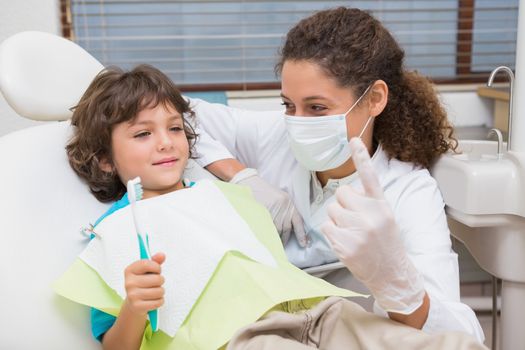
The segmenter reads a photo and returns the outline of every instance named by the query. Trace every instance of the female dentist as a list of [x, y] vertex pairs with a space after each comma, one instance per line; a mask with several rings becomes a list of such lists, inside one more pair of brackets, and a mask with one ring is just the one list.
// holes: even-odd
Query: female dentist
[[[304, 235], [294, 237], [285, 245], [289, 259], [299, 267], [315, 266], [340, 260], [356, 278], [364, 284], [375, 298], [374, 312], [430, 333], [453, 330], [467, 332], [483, 342], [484, 336], [476, 316], [468, 306], [460, 302], [457, 254], [453, 252], [441, 194], [428, 169], [438, 157], [456, 145], [450, 124], [432, 86], [424, 77], [403, 69], [404, 53], [388, 31], [375, 19], [364, 11], [343, 7], [319, 12], [299, 22], [287, 35], [277, 68], [282, 77], [282, 99], [286, 112], [252, 112], [193, 100], [193, 107], [202, 129], [224, 145], [242, 163], [249, 167], [237, 173], [231, 182], [243, 182], [260, 178], [289, 194], [303, 219], [309, 242], [304, 241]], [[372, 167], [360, 168], [358, 176], [351, 149]], [[212, 164], [212, 168], [223, 167], [228, 161]]]

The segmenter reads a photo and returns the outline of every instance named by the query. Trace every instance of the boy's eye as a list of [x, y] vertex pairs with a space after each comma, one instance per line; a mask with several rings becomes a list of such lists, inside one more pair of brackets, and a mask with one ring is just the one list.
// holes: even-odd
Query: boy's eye
[[143, 131], [138, 133], [133, 136], [135, 138], [141, 138], [149, 136], [151, 133], [148, 131]]
[[172, 131], [179, 132], [179, 131], [183, 131], [183, 127], [181, 126], [173, 126], [169, 129]]

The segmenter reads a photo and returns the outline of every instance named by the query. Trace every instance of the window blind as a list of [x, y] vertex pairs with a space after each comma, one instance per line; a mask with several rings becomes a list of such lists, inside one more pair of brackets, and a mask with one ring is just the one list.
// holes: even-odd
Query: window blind
[[301, 19], [319, 10], [339, 6], [356, 7], [370, 12], [390, 30], [405, 50], [407, 69], [415, 69], [437, 81], [464, 81], [487, 76], [489, 71], [501, 63], [514, 68], [518, 0], [436, 0], [290, 1], [234, 1], [204, 0], [194, 1], [172, 0], [141, 1], [131, 0], [62, 0], [64, 33], [83, 47], [105, 65], [117, 65], [123, 68], [130, 68], [139, 63], [150, 63], [166, 73], [179, 85], [203, 90], [212, 86], [226, 86], [245, 89], [256, 86], [278, 86], [274, 70], [278, 52], [287, 31]]

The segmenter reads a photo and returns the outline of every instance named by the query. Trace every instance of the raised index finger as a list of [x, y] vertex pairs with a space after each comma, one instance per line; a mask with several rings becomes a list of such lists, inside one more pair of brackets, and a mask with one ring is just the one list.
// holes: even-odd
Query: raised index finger
[[379, 199], [383, 199], [383, 191], [380, 185], [376, 174], [372, 166], [371, 160], [367, 148], [359, 137], [353, 137], [350, 141], [350, 146], [352, 154], [352, 159], [361, 180], [366, 195], [373, 198]]

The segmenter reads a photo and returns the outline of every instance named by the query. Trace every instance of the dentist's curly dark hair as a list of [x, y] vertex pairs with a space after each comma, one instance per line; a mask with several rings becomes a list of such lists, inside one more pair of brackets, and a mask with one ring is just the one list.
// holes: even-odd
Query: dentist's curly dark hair
[[299, 61], [303, 60], [318, 64], [328, 75], [336, 79], [340, 86], [351, 88], [355, 96], [360, 96], [371, 83], [377, 80], [384, 80], [389, 88], [387, 104], [382, 113], [375, 118], [373, 138], [379, 142], [389, 157], [410, 162], [428, 168], [435, 162], [440, 155], [457, 147], [457, 141], [453, 134], [453, 129], [430, 81], [416, 72], [405, 71], [403, 63], [404, 52], [386, 28], [377, 20], [366, 12], [358, 9], [340, 7], [318, 12], [311, 16], [302, 20], [288, 32], [285, 43], [281, 50], [280, 60], [276, 66], [276, 72], [280, 74], [285, 61]]
[[142, 110], [155, 107], [160, 104], [173, 107], [183, 116], [184, 130], [189, 146], [189, 158], [194, 158], [194, 146], [198, 136], [188, 121], [195, 116], [188, 103], [181, 95], [179, 91], [171, 80], [159, 70], [151, 66], [143, 64], [136, 67], [130, 71], [124, 71], [117, 67], [107, 67], [96, 76], [89, 86], [77, 105], [73, 109], [73, 115], [71, 121], [73, 128], [73, 134], [66, 147], [69, 162], [75, 173], [89, 185], [90, 190], [97, 199], [102, 202], [108, 202], [120, 199], [126, 193], [126, 188], [115, 169], [110, 172], [102, 171], [100, 162], [105, 161], [113, 165], [111, 141], [111, 136], [114, 126], [121, 123], [133, 121]]

